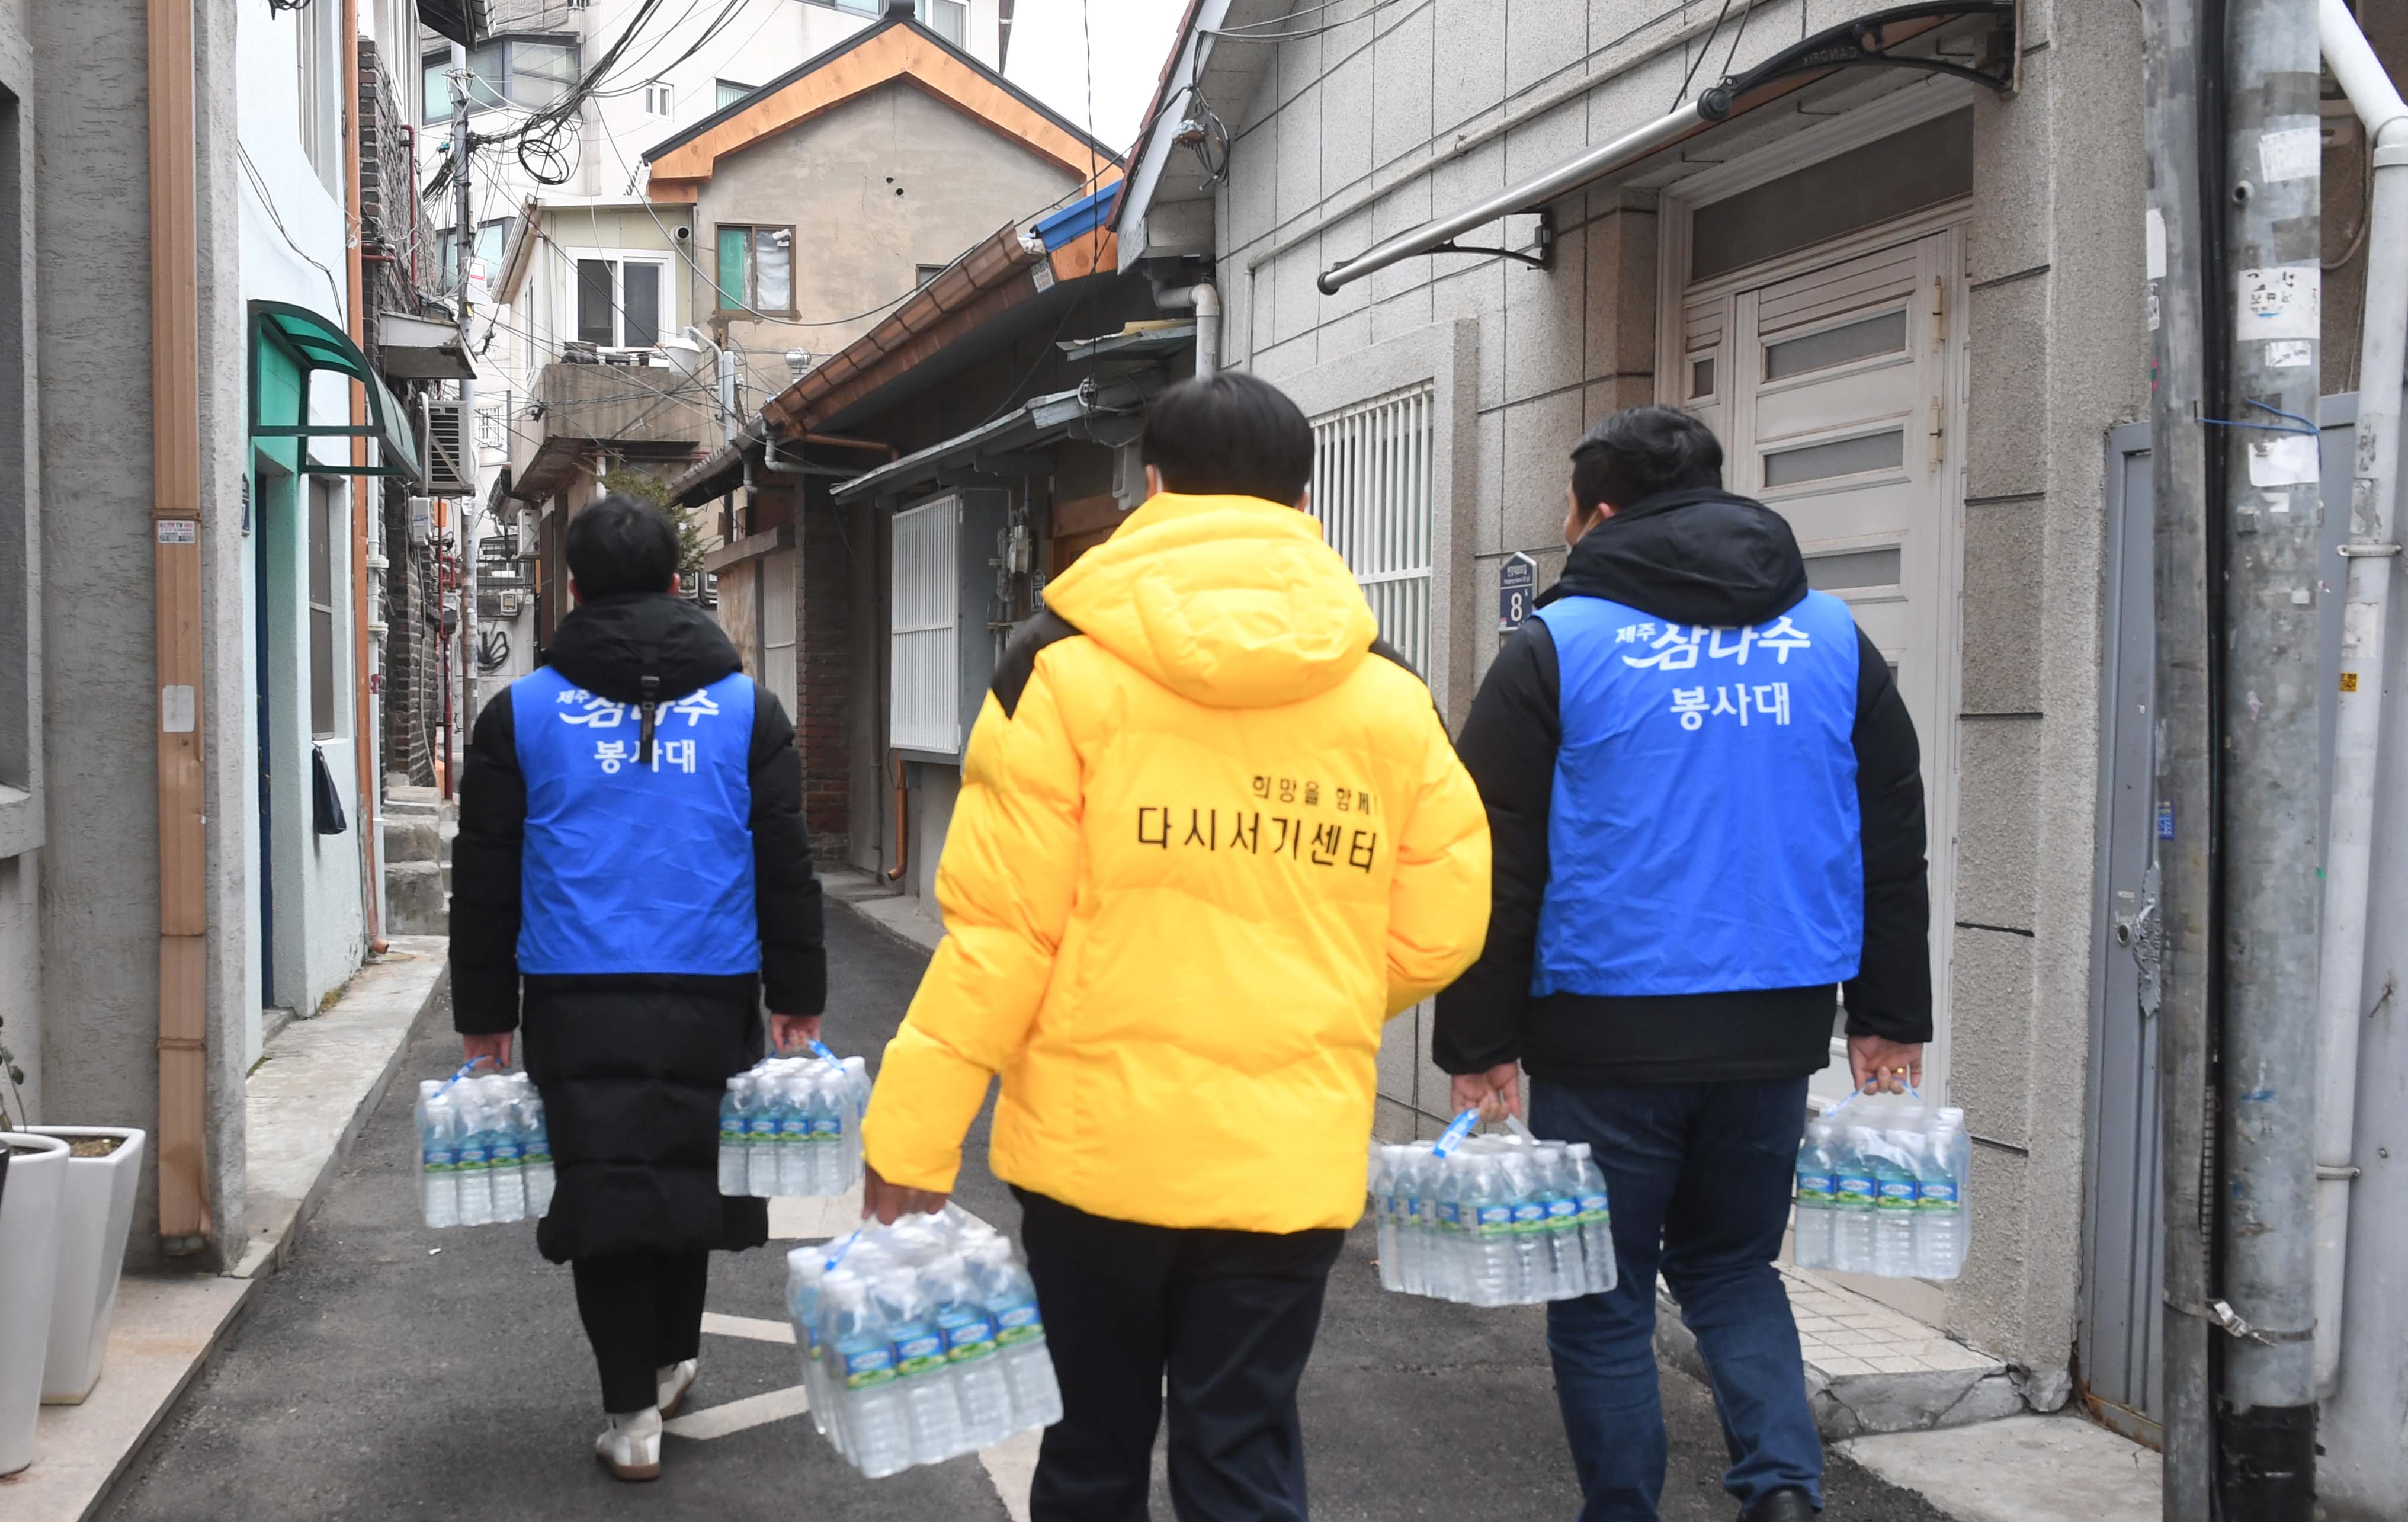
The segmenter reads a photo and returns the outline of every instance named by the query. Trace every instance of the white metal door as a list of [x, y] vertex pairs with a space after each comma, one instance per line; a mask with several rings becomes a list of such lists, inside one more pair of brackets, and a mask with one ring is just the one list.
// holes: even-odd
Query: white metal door
[[[1943, 1081], [1951, 845], [1944, 828], [1955, 772], [1953, 609], [1959, 499], [1957, 435], [1962, 342], [1951, 315], [1960, 308], [1961, 231], [1948, 228], [1821, 266], [1803, 259], [1686, 297], [1681, 327], [1685, 352], [1678, 375], [1688, 405], [1725, 442], [1727, 484], [1780, 510], [1796, 530], [1813, 586], [1842, 598], [1893, 668], [1921, 742], [1932, 842], [1935, 992], [1940, 1049], [1927, 1056], [1927, 1083]], [[1835, 1098], [1849, 1088], [1842, 1050], [1835, 1038], [1833, 1065], [1815, 1081], [1815, 1093]]]

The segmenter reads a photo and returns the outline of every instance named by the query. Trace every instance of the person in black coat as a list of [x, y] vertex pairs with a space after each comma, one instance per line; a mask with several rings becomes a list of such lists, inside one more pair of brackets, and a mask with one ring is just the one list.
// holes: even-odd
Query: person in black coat
[[775, 696], [743, 674], [735, 647], [706, 613], [675, 595], [678, 542], [674, 524], [657, 510], [614, 495], [573, 518], [564, 546], [579, 607], [560, 624], [543, 666], [486, 705], [477, 721], [462, 773], [451, 917], [454, 1021], [468, 1057], [508, 1065], [514, 1030], [523, 1027], [523, 1059], [546, 1107], [558, 1185], [537, 1236], [545, 1257], [572, 1265], [580, 1313], [596, 1354], [609, 1419], [596, 1456], [623, 1480], [658, 1475], [661, 1425], [695, 1380], [710, 1251], [742, 1251], [767, 1241], [766, 1201], [721, 1197], [717, 1184], [718, 1113], [726, 1082], [764, 1055], [763, 1001], [781, 1051], [817, 1040], [826, 987], [821, 895], [801, 810], [801, 768], [793, 726]]

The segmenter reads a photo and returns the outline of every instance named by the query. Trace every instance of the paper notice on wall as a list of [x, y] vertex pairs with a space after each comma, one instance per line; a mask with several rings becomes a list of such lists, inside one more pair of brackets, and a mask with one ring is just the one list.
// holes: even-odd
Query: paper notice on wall
[[161, 687], [161, 727], [164, 732], [172, 734], [192, 733], [195, 730], [196, 710], [196, 689], [190, 684], [170, 684]]
[[2168, 272], [2168, 248], [2166, 224], [2160, 210], [2150, 207], [2145, 212], [2144, 239], [2146, 278], [2153, 280], [2163, 278]]
[[2254, 487], [2270, 488], [2316, 483], [2320, 476], [2318, 438], [2304, 434], [2280, 434], [2256, 440], [2249, 445], [2249, 479]]
[[2283, 339], [2268, 342], [2264, 350], [2265, 363], [2271, 367], [2306, 367], [2314, 363], [2314, 346], [2310, 341], [2303, 339]]
[[156, 542], [162, 544], [196, 544], [196, 523], [189, 519], [163, 519], [157, 521], [155, 526]]
[[2261, 178], [2268, 183], [2319, 177], [2321, 158], [2321, 129], [2314, 125], [2266, 133], [2258, 140]]
[[2310, 263], [2241, 270], [2238, 276], [2237, 327], [2243, 339], [2315, 339], [2320, 333], [2320, 269]]

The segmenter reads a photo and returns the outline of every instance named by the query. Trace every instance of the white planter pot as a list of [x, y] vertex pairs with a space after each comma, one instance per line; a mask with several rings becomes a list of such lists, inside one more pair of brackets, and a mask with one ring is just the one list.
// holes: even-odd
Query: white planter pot
[[130, 1127], [31, 1127], [32, 1133], [69, 1143], [100, 1137], [121, 1137], [124, 1143], [106, 1157], [68, 1157], [59, 1213], [57, 1271], [41, 1395], [43, 1403], [78, 1404], [89, 1395], [101, 1374], [145, 1149], [145, 1131]]
[[57, 1262], [58, 1218], [68, 1157], [66, 1144], [46, 1137], [0, 1130], [0, 1146], [33, 1147], [34, 1154], [20, 1153], [10, 1159], [5, 1189], [0, 1189], [0, 1475], [11, 1474], [32, 1463]]

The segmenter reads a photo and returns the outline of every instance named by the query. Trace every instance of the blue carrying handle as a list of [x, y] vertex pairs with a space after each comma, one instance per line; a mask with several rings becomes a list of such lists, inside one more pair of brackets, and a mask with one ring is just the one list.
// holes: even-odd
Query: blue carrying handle
[[1434, 1146], [1433, 1156], [1443, 1159], [1468, 1136], [1480, 1121], [1480, 1110], [1474, 1108], [1465, 1110], [1454, 1119]]
[[465, 1063], [445, 1082], [438, 1093], [443, 1092], [471, 1073], [478, 1066], [493, 1060], [486, 1056], [479, 1056]]
[[832, 1063], [841, 1066], [841, 1059], [820, 1040], [813, 1039], [808, 1042], [808, 1048], [813, 1055]]

